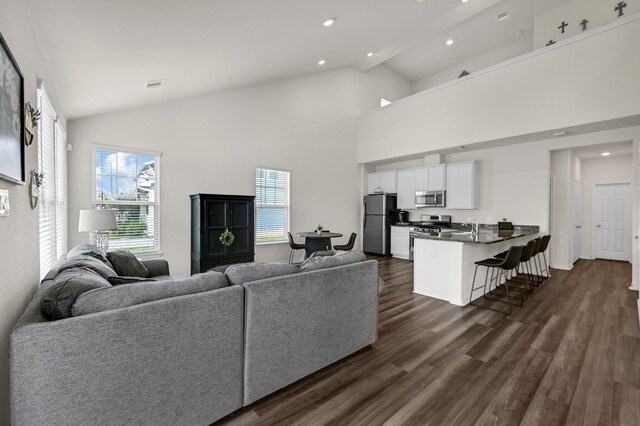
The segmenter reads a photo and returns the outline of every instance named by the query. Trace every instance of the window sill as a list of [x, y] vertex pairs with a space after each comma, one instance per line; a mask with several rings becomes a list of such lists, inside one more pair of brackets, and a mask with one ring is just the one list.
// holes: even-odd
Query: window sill
[[288, 245], [289, 244], [288, 240], [282, 240], [280, 241], [276, 241], [262, 242], [256, 243], [256, 246], [260, 246], [279, 245], [284, 244]]

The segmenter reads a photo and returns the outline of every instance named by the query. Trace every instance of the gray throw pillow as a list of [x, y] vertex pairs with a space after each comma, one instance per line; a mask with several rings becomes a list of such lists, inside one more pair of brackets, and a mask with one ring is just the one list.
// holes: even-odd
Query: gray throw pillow
[[315, 257], [328, 256], [332, 256], [336, 255], [336, 251], [333, 249], [329, 249], [331, 250], [325, 250], [313, 252], [309, 257], [310, 258]]
[[91, 290], [98, 289], [111, 286], [108, 282], [93, 271], [85, 268], [78, 268], [74, 269], [68, 269], [60, 273], [54, 280], [54, 284], [45, 291], [41, 299], [41, 311], [48, 320], [52, 321], [72, 317], [71, 310], [77, 298], [82, 294]]
[[332, 256], [311, 257], [305, 260], [300, 266], [301, 270], [306, 272], [316, 270], [329, 268], [360, 262], [366, 260], [366, 257], [364, 253], [360, 251], [351, 251]]
[[90, 255], [75, 255], [75, 256], [64, 261], [59, 267], [59, 272], [62, 272], [66, 270], [83, 267], [92, 270], [103, 278], [108, 280], [111, 277], [117, 276], [115, 271], [97, 258]]
[[260, 263], [259, 261], [254, 263], [249, 263], [232, 265], [226, 270], [225, 274], [231, 285], [241, 285], [245, 283], [278, 276], [282, 276], [301, 272], [297, 266], [283, 263], [269, 262]]
[[72, 308], [72, 316], [78, 316], [115, 309], [127, 307], [168, 298], [214, 290], [228, 286], [228, 282], [223, 274], [216, 272], [208, 272], [187, 277], [166, 281], [129, 284], [120, 285], [107, 288], [101, 288], [84, 293], [77, 298]]
[[113, 276], [108, 278], [109, 283], [112, 285], [116, 285], [129, 284], [141, 282], [158, 282], [153, 278], [130, 277], [126, 276]]
[[120, 250], [107, 253], [107, 257], [113, 265], [115, 270], [119, 276], [141, 277], [145, 278], [149, 276], [149, 271], [140, 261], [134, 254], [129, 251], [124, 250]]
[[108, 262], [107, 255], [106, 251], [94, 245], [90, 244], [80, 244], [75, 246], [67, 252], [66, 257], [67, 259], [71, 259], [77, 256], [90, 256], [95, 258], [105, 263], [110, 266]]

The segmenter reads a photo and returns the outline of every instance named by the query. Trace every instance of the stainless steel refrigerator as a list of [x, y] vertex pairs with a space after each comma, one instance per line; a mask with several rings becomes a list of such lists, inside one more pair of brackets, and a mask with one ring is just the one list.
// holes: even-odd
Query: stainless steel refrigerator
[[393, 219], [391, 211], [396, 209], [397, 200], [396, 195], [383, 194], [365, 195], [363, 205], [363, 251], [367, 253], [383, 255], [387, 256], [391, 255], [390, 244], [390, 231]]

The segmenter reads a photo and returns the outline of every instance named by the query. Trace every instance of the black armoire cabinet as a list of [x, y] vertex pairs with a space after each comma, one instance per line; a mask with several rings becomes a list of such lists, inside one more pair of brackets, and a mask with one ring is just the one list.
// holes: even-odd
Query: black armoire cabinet
[[[207, 194], [195, 194], [190, 196], [191, 200], [191, 274], [205, 272], [214, 267], [222, 265], [246, 262], [253, 262], [255, 253], [254, 247], [255, 233], [254, 207], [255, 197], [251, 196]], [[227, 247], [219, 241], [221, 235], [227, 228], [232, 232], [235, 238], [233, 244]]]

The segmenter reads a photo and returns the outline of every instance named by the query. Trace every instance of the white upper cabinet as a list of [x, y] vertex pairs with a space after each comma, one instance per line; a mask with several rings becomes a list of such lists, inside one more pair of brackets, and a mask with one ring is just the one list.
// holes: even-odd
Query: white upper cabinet
[[369, 173], [368, 176], [368, 194], [372, 194], [378, 192], [395, 193], [397, 192], [396, 171], [394, 170], [392, 171]]
[[416, 169], [416, 190], [433, 191], [445, 190], [445, 176], [446, 164], [439, 164]]
[[429, 182], [429, 171], [427, 167], [423, 167], [421, 168], [415, 169], [415, 191], [424, 191], [428, 190]]
[[397, 208], [402, 209], [415, 209], [416, 174], [417, 170], [415, 169], [397, 170]]
[[445, 176], [446, 164], [439, 164], [441, 165], [428, 166], [428, 191], [436, 191], [445, 190]]
[[477, 209], [475, 193], [476, 191], [476, 161], [467, 161], [469, 162], [452, 163], [448, 163], [446, 169], [446, 209]]

